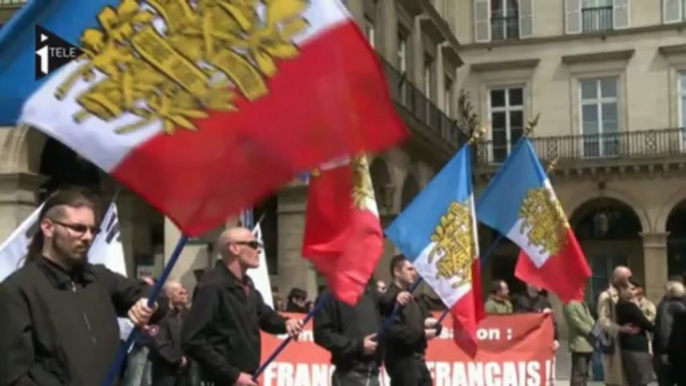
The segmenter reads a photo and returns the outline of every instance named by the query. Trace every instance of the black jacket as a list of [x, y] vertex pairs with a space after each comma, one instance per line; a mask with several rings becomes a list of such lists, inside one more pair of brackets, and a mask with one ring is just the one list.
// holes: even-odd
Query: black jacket
[[[0, 366], [0, 385], [31, 386], [35, 385], [46, 386], [68, 385], [73, 386], [94, 386], [102, 382], [118, 351], [120, 344], [117, 316], [124, 317], [135, 302], [148, 294], [149, 287], [145, 282], [123, 277], [101, 266], [87, 265], [77, 272], [71, 274], [45, 258], [39, 257], [12, 274], [0, 284]], [[158, 315], [166, 311], [166, 300], [161, 300]]]
[[261, 346], [260, 329], [273, 334], [286, 334], [285, 318], [266, 305], [250, 279], [246, 276], [242, 282], [230, 272], [224, 262], [220, 261], [216, 266], [205, 274], [196, 288], [191, 309], [185, 319], [182, 329], [182, 346], [185, 354], [198, 363], [203, 381], [229, 385], [233, 385], [241, 372], [253, 373], [258, 369], [261, 358]]
[[367, 288], [358, 302], [354, 307], [331, 297], [314, 316], [314, 342], [331, 353], [331, 361], [339, 371], [346, 372], [350, 370], [377, 373], [382, 361], [382, 351], [379, 346], [375, 354], [365, 356], [363, 352], [363, 340], [366, 336], [377, 333], [382, 325], [379, 304], [379, 297], [375, 290]]
[[[427, 346], [427, 341], [425, 331], [425, 320], [431, 316], [428, 307], [421, 298], [416, 298], [399, 311], [396, 318], [382, 338], [385, 348], [385, 358], [386, 364], [392, 366], [395, 361], [412, 356], [424, 356]], [[387, 318], [392, 314], [396, 303], [396, 298], [403, 291], [393, 283], [381, 297], [380, 303], [382, 315]]]
[[182, 363], [183, 353], [181, 345], [181, 331], [183, 320], [183, 315], [173, 312], [166, 315], [157, 325], [152, 327], [149, 333], [150, 339], [150, 352], [149, 356], [152, 366], [152, 386], [183, 386], [190, 385], [189, 371], [190, 363], [182, 368]]
[[640, 329], [640, 333], [632, 334], [619, 333], [619, 340], [622, 351], [628, 351], [649, 352], [649, 341], [647, 332], [653, 332], [653, 323], [649, 321], [638, 305], [630, 301], [620, 299], [615, 307], [617, 323], [619, 326], [631, 324]]
[[657, 355], [667, 353], [668, 346], [674, 323], [674, 315], [680, 312], [686, 311], [686, 306], [682, 298], [678, 298], [664, 297], [657, 307], [656, 311], [655, 328], [653, 338], [653, 352]]

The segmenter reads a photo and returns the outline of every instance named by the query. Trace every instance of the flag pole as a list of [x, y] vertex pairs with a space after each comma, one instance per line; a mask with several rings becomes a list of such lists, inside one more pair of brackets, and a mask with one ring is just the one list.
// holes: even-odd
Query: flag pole
[[[503, 234], [499, 234], [498, 236], [491, 245], [485, 254], [480, 258], [480, 264], [486, 263], [504, 238]], [[555, 157], [549, 164], [546, 171], [549, 176], [556, 166], [558, 160]], [[447, 316], [450, 312], [450, 309], [444, 311], [438, 320], [438, 323], [441, 323]]]
[[[281, 343], [256, 371], [252, 378], [256, 382], [261, 374], [265, 371], [269, 364], [273, 362], [288, 345], [293, 339], [290, 335], [285, 339]], [[303, 325], [306, 325], [321, 308], [323, 308], [324, 304], [331, 298], [331, 294], [327, 293], [318, 300], [314, 308], [307, 313], [305, 317], [302, 321]]]
[[[148, 299], [148, 307], [153, 308], [157, 299], [162, 291], [163, 286], [179, 258], [182, 251], [188, 241], [188, 237], [182, 234], [170, 257], [169, 261], [165, 267], [153, 289]], [[114, 362], [110, 368], [101, 386], [111, 386], [117, 377], [120, 369], [128, 354], [129, 349], [133, 346], [141, 332], [141, 327], [137, 326], [132, 330], [125, 344], [120, 347]]]

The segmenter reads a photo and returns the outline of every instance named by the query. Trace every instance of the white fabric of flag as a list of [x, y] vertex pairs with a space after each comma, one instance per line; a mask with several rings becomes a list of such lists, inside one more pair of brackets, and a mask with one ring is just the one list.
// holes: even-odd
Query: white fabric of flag
[[43, 204], [41, 204], [36, 210], [17, 227], [5, 242], [0, 247], [0, 282], [23, 265], [24, 259], [27, 253], [30, 242], [34, 235], [38, 230], [38, 220]]
[[[256, 288], [263, 297], [265, 304], [269, 305], [272, 308], [274, 308], [272, 291], [266, 258], [266, 253], [264, 247], [260, 249], [259, 260], [259, 267], [254, 269], [249, 269], [247, 273], [252, 280]], [[257, 241], [263, 244], [263, 238], [260, 224], [258, 223], [253, 230], [253, 232]]]

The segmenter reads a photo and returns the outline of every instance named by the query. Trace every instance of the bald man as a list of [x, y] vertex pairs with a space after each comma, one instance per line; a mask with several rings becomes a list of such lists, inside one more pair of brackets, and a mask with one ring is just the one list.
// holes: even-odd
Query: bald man
[[621, 326], [616, 323], [616, 316], [615, 307], [618, 300], [619, 293], [618, 289], [624, 285], [627, 285], [632, 275], [632, 271], [627, 267], [623, 266], [619, 266], [614, 269], [612, 281], [608, 289], [604, 291], [599, 295], [597, 307], [598, 315], [598, 324], [604, 335], [604, 340], [609, 344], [602, 345], [601, 349], [603, 352], [603, 364], [605, 380], [605, 384], [609, 386], [622, 386], [626, 384], [626, 380], [622, 363], [618, 337], [619, 333], [632, 334], [638, 333], [640, 330], [634, 326], [630, 325]]
[[163, 287], [164, 292], [169, 301], [169, 311], [159, 323], [148, 330], [150, 352], [149, 356], [151, 364], [152, 386], [190, 386], [189, 361], [184, 355], [181, 345], [181, 331], [188, 302], [188, 295], [186, 290], [178, 280], [168, 280]]
[[293, 319], [288, 320], [281, 316], [266, 304], [247, 274], [247, 269], [259, 267], [259, 252], [262, 247], [250, 230], [239, 227], [225, 230], [217, 239], [216, 248], [221, 258], [215, 267], [201, 278], [193, 297], [193, 304], [182, 329], [182, 344], [185, 353], [199, 365], [201, 378], [206, 384], [224, 385], [253, 386], [257, 384], [251, 378], [260, 365], [261, 355], [260, 329], [272, 334], [288, 334], [296, 338], [302, 329], [302, 321]]

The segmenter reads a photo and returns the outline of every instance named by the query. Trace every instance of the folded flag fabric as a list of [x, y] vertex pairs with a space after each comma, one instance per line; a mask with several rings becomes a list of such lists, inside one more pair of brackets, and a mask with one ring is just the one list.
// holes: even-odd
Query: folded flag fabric
[[454, 337], [457, 344], [471, 354], [476, 353], [476, 332], [478, 323], [484, 316], [482, 301], [478, 244], [470, 161], [470, 147], [467, 145], [445, 166], [386, 230], [386, 235], [412, 263], [425, 282], [430, 286], [449, 308], [454, 320]]
[[513, 150], [478, 201], [477, 214], [479, 221], [493, 228], [509, 239], [521, 248], [515, 272], [516, 276], [521, 280], [556, 293], [561, 300], [566, 303], [572, 300], [580, 300], [581, 290], [591, 275], [591, 271], [550, 182], [528, 138], [523, 138]]
[[42, 204], [32, 212], [12, 233], [0, 246], [0, 283], [8, 276], [22, 266], [33, 236], [39, 231], [39, 225], [38, 221], [43, 205]]
[[320, 274], [326, 277], [329, 289], [337, 299], [352, 305], [357, 303], [372, 275], [383, 252], [383, 233], [380, 224], [375, 196], [369, 171], [369, 165], [366, 155], [352, 158], [344, 157], [333, 160], [322, 165], [313, 173], [309, 182], [303, 248], [303, 256], [311, 261]]
[[[0, 37], [0, 84], [9, 91], [0, 121], [19, 116], [19, 122], [36, 128], [62, 142], [130, 188], [172, 219], [187, 236], [196, 236], [223, 224], [227, 218], [260, 200], [301, 173], [337, 156], [367, 151], [379, 151], [398, 143], [407, 133], [395, 110], [379, 60], [342, 4], [336, 0], [271, 0], [267, 1], [191, 0], [166, 1], [154, 0], [41, 0], [28, 3], [2, 30]], [[37, 25], [66, 41], [79, 44], [85, 54], [38, 81], [34, 80], [34, 34]]]

